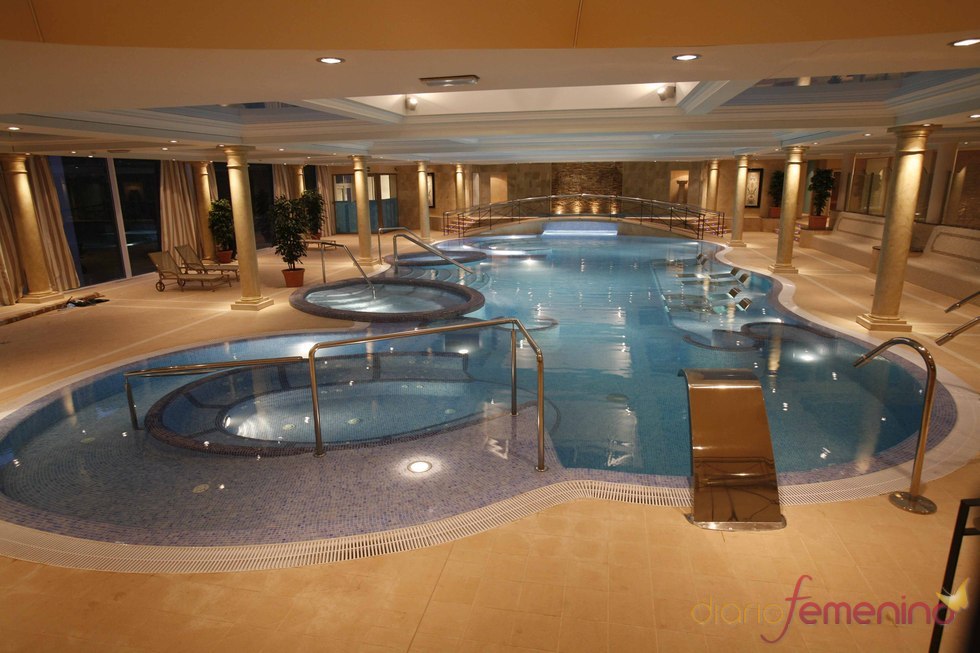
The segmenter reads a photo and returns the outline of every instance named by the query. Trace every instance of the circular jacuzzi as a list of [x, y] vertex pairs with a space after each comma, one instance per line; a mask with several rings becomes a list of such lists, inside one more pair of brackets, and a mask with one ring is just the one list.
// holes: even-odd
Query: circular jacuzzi
[[348, 279], [343, 281], [297, 290], [290, 298], [290, 304], [296, 309], [319, 316], [361, 322], [393, 322], [410, 321], [417, 322], [438, 320], [460, 316], [477, 310], [484, 305], [485, 299], [481, 293], [471, 288], [452, 283], [431, 280], [411, 279], [381, 279], [372, 282], [370, 286], [360, 279]]

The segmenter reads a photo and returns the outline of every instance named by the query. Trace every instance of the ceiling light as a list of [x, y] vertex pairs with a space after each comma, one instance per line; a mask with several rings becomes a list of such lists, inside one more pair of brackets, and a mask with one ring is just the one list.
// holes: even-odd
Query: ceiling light
[[284, 150], [284, 148], [278, 148], [279, 153], [280, 152], [283, 152]]
[[980, 114], [971, 114], [969, 117], [972, 119], [980, 119]]
[[420, 81], [427, 86], [438, 87], [447, 87], [465, 85], [474, 85], [478, 83], [479, 79], [478, 75], [457, 75], [455, 76], [449, 76], [429, 77], [419, 78]]
[[179, 142], [176, 140], [171, 140], [169, 141], [171, 144], [175, 144]]
[[674, 98], [676, 95], [676, 85], [671, 84], [661, 86], [657, 91], [657, 94], [661, 101]]
[[20, 131], [21, 128], [19, 127], [13, 126], [9, 126], [8, 129], [10, 131]]
[[949, 43], [950, 46], [957, 47], [962, 47], [971, 46], [980, 43], [980, 38], [966, 38], [968, 39], [963, 39]]
[[170, 148], [164, 147], [160, 148], [164, 151], [166, 151]]
[[327, 56], [323, 57], [320, 57], [315, 60], [321, 63], [329, 65], [334, 65], [344, 63], [345, 59], [339, 57], [331, 56]]
[[869, 133], [865, 133], [864, 135], [865, 137], [869, 137], [873, 134]]
[[699, 54], [688, 53], [690, 54], [681, 54], [672, 56], [672, 59], [676, 61], [691, 61], [699, 59], [702, 56]]
[[408, 111], [415, 111], [417, 107], [419, 102], [417, 97], [408, 94], [405, 98], [405, 109]]

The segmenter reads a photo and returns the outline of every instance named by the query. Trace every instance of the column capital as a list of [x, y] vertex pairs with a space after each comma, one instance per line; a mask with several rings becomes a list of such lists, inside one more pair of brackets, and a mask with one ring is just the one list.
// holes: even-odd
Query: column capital
[[924, 124], [922, 125], [906, 125], [889, 128], [887, 131], [896, 135], [897, 141], [896, 150], [900, 153], [908, 153], [921, 152], [925, 151], [927, 138], [934, 131], [941, 128], [941, 125]]
[[750, 155], [735, 155], [737, 167], [748, 167], [749, 163]]
[[25, 153], [0, 153], [0, 164], [4, 164], [3, 167], [5, 172], [26, 172], [26, 162], [29, 155]]
[[366, 157], [363, 155], [350, 155], [350, 158], [355, 171], [359, 170], [363, 171], [365, 165], [365, 161]]
[[709, 162], [709, 169], [713, 170], [717, 170], [719, 168], [720, 164], [720, 160], [716, 158], [715, 159], [711, 159]]
[[787, 163], [802, 163], [803, 156], [808, 149], [808, 146], [799, 145], [796, 145], [783, 148], [787, 156]]
[[230, 154], [237, 154], [246, 155], [250, 152], [256, 149], [254, 146], [240, 145], [225, 145], [218, 148], [227, 155]]
[[425, 161], [418, 161], [416, 162], [417, 166], [417, 170], [420, 172], [426, 172], [427, 170], [427, 162]]
[[207, 173], [207, 168], [210, 162], [206, 161], [192, 161], [190, 163], [194, 171], [199, 173]]

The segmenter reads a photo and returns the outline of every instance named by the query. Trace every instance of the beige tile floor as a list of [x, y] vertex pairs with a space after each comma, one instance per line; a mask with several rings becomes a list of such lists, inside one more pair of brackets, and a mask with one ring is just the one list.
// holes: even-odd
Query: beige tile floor
[[[611, 651], [926, 651], [931, 629], [920, 625], [804, 625], [795, 618], [778, 644], [764, 643], [782, 630], [790, 595], [801, 574], [811, 575], [800, 594], [818, 602], [932, 602], [943, 573], [958, 499], [980, 496], [980, 460], [924, 487], [924, 492], [940, 506], [936, 516], [915, 516], [892, 508], [883, 497], [832, 504], [786, 507], [787, 529], [769, 534], [710, 533], [688, 525], [681, 510], [594, 500], [558, 506], [476, 536], [426, 549], [349, 562], [274, 571], [205, 575], [123, 574], [64, 569], [0, 557], [0, 651]], [[72, 376], [143, 353], [200, 341], [289, 329], [322, 328], [324, 321], [290, 309], [272, 254], [263, 251], [260, 263], [265, 293], [275, 299], [275, 306], [255, 314], [227, 310], [239, 289], [155, 293], [148, 277], [98, 287], [111, 301], [97, 306], [56, 311], [0, 327], [0, 415], [14, 408], [34, 393]], [[856, 330], [853, 317], [869, 309], [874, 276], [851, 264], [798, 249], [795, 301], [807, 311], [843, 328]], [[980, 332], [966, 333], [941, 349], [931, 340], [976, 314], [976, 305], [947, 316], [941, 310], [953, 299], [908, 285], [902, 311], [941, 364], [980, 391]], [[730, 252], [731, 263], [762, 268], [772, 261], [776, 239], [770, 234], [748, 234], [749, 247]], [[974, 591], [980, 584], [980, 537], [963, 546], [958, 580], [971, 576]], [[943, 650], [963, 650], [968, 622], [964, 617], [947, 629]], [[329, 252], [328, 277], [350, 276], [350, 265]], [[309, 284], [320, 278], [318, 254], [307, 261]], [[965, 617], [980, 609], [975, 591]], [[0, 320], [22, 309], [0, 307]]]

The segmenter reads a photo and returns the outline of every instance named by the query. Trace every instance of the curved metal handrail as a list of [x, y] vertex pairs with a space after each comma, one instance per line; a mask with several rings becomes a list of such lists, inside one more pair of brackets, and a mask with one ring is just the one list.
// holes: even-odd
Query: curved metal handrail
[[908, 337], [895, 337], [879, 345], [852, 362], [854, 367], [860, 367], [890, 347], [900, 344], [908, 345], [917, 351], [922, 357], [926, 365], [927, 377], [923, 408], [910, 488], [909, 492], [895, 492], [888, 496], [893, 505], [907, 511], [922, 514], [933, 514], [937, 509], [935, 503], [919, 494], [922, 470], [926, 449], [936, 378], [936, 367], [932, 355], [922, 344]]
[[977, 316], [949, 332], [946, 333], [936, 339], [936, 344], [941, 347], [961, 333], [970, 329], [980, 323], [980, 316]]
[[[641, 221], [648, 219], [658, 221], [666, 220], [671, 231], [676, 226], [695, 233], [698, 238], [702, 238], [708, 222], [714, 220], [724, 229], [725, 213], [691, 205], [666, 202], [658, 200], [617, 195], [578, 193], [528, 197], [475, 206], [462, 210], [443, 212], [443, 232], [454, 231], [449, 225], [452, 218], [457, 221], [457, 235], [462, 236], [467, 227], [460, 222], [465, 219], [475, 217], [477, 227], [487, 226], [492, 228], [494, 216], [516, 221], [526, 216], [535, 203], [548, 202], [547, 210], [536, 212], [541, 217], [590, 217], [589, 213], [570, 213], [557, 214], [552, 211], [553, 202], [563, 200], [583, 200], [614, 201], [621, 205], [631, 203], [638, 204], [638, 210], [634, 212], [624, 210], [615, 212], [612, 216], [635, 217]], [[697, 221], [693, 228], [689, 223], [693, 220]], [[488, 224], [482, 224], [485, 217]]]
[[944, 312], [948, 313], [959, 308], [973, 299], [980, 296], [980, 291], [976, 291], [954, 303], [945, 309], [944, 308]]

